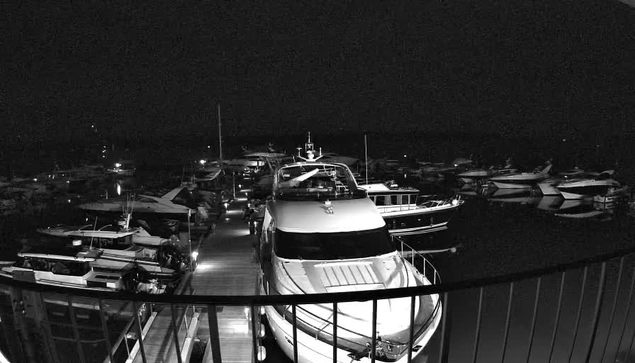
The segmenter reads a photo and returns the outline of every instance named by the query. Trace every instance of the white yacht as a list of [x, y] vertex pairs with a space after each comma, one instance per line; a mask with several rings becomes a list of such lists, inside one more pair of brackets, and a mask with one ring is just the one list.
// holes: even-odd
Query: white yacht
[[191, 193], [186, 186], [180, 186], [160, 197], [148, 195], [140, 195], [132, 199], [128, 198], [118, 198], [106, 199], [94, 202], [90, 202], [79, 205], [80, 209], [86, 210], [98, 213], [107, 213], [121, 214], [123, 210], [130, 210], [137, 215], [153, 215], [176, 219], [182, 221], [186, 221], [189, 215], [198, 222], [208, 219], [206, 208], [193, 204], [189, 195]]
[[17, 280], [32, 282], [49, 285], [104, 291], [117, 291], [140, 292], [160, 294], [165, 292], [165, 286], [154, 280], [145, 282], [136, 269], [130, 269], [123, 271], [106, 271], [95, 269], [91, 264], [96, 261], [92, 257], [31, 253], [19, 253], [17, 261], [4, 264], [0, 271], [0, 276]]
[[415, 235], [447, 229], [447, 223], [464, 202], [459, 197], [440, 199], [427, 199], [420, 197], [419, 189], [408, 187], [401, 187], [389, 181], [385, 183], [362, 184], [358, 186], [367, 191], [369, 197], [373, 201], [387, 225], [391, 235]]
[[593, 176], [598, 176], [599, 174], [595, 172], [587, 172], [583, 170], [576, 167], [576, 168], [561, 171], [557, 175], [548, 177], [542, 181], [537, 184], [540, 189], [542, 194], [546, 196], [560, 196], [561, 194], [557, 187], [560, 183], [577, 178]]
[[548, 163], [548, 165], [541, 170], [532, 172], [513, 173], [491, 177], [490, 181], [495, 184], [498, 189], [531, 189], [533, 184], [535, 184], [547, 178], [552, 167], [552, 163]]
[[141, 227], [127, 228], [130, 218], [130, 214], [122, 226], [107, 225], [98, 229], [88, 225], [78, 228], [60, 225], [55, 227], [37, 229], [39, 233], [50, 236], [71, 239], [75, 247], [84, 246], [86, 250], [79, 252], [77, 256], [92, 258], [91, 266], [97, 269], [119, 271], [124, 270], [132, 265], [136, 265], [153, 277], [162, 278], [174, 278], [194, 266], [189, 256], [182, 252], [170, 240], [156, 236], [152, 236]]
[[488, 169], [470, 169], [460, 173], [456, 175], [463, 183], [469, 184], [496, 176], [512, 174], [517, 172], [517, 169], [512, 166], [510, 158], [508, 159], [506, 165], [501, 168], [496, 168], [493, 166]]
[[603, 172], [598, 176], [594, 178], [573, 179], [573, 180], [563, 182], [557, 185], [557, 187], [564, 199], [583, 199], [607, 193], [608, 191], [621, 188], [621, 184], [616, 180], [612, 176], [614, 172], [613, 170], [608, 170]]
[[[310, 141], [305, 146], [307, 157], [304, 162], [298, 162], [278, 167], [274, 174], [273, 193], [266, 204], [259, 250], [263, 276], [262, 293], [271, 295], [286, 294], [332, 293], [423, 286], [439, 281], [436, 271], [423, 274], [398, 252], [392, 242], [385, 222], [364, 190], [359, 189], [352, 173], [345, 164], [320, 162]], [[334, 312], [332, 304], [297, 305], [295, 316], [297, 324], [297, 350], [299, 362], [333, 362], [334, 344], [338, 362], [362, 361], [369, 362], [373, 328], [372, 301], [338, 303], [337, 313], [337, 341], [333, 339]], [[442, 314], [442, 309], [438, 294], [416, 297], [414, 309], [414, 338], [409, 342], [411, 302], [409, 297], [377, 301], [377, 330], [375, 356], [377, 361], [405, 362], [411, 345], [413, 357], [422, 352], [438, 325]], [[265, 313], [274, 336], [285, 354], [291, 358], [294, 354], [292, 309], [290, 305], [265, 306]]]

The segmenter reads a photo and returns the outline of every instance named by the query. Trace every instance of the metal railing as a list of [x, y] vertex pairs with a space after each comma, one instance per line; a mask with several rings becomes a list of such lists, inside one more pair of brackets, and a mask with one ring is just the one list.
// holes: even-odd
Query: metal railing
[[[404, 252], [409, 252], [416, 265], [426, 266], [425, 276], [432, 276], [432, 285], [407, 288], [325, 294], [250, 296], [141, 295], [87, 291], [9, 280], [0, 280], [0, 348], [11, 362], [81, 362], [106, 361], [123, 362], [130, 355], [124, 344], [139, 342], [139, 356], [144, 363], [153, 361], [147, 348], [155, 342], [141, 340], [145, 317], [139, 315], [140, 307], [146, 305], [146, 315], [156, 312], [161, 305], [172, 310], [170, 322], [164, 329], [183, 336], [183, 321], [179, 322], [175, 309], [194, 312], [192, 305], [206, 309], [207, 320], [202, 317], [198, 337], [207, 342], [215, 363], [230, 359], [233, 348], [221, 344], [222, 334], [229, 334], [220, 321], [228, 307], [241, 307], [249, 312], [236, 319], [244, 322], [245, 334], [250, 336], [252, 357], [248, 361], [257, 361], [263, 358], [265, 345], [272, 353], [277, 345], [261, 335], [260, 306], [290, 305], [291, 318], [290, 343], [277, 341], [277, 344], [288, 344], [289, 360], [306, 361], [306, 346], [298, 344], [299, 331], [296, 311], [304, 304], [332, 304], [334, 314], [330, 332], [335, 343], [338, 337], [338, 306], [346, 302], [367, 301], [372, 303], [372, 326], [370, 347], [378, 347], [377, 318], [383, 313], [378, 308], [381, 300], [437, 295], [442, 303], [442, 316], [434, 332], [424, 346], [409, 346], [399, 361], [416, 362], [425, 358], [430, 362], [614, 362], [635, 362], [631, 352], [635, 341], [635, 317], [633, 299], [635, 280], [635, 247], [584, 260], [501, 276], [450, 283], [441, 283], [437, 271], [430, 272], [425, 257], [404, 245]], [[350, 361], [351, 357], [343, 356], [333, 343], [331, 351], [323, 352], [329, 361]], [[371, 362], [384, 360], [383, 351], [370, 349], [358, 359]], [[170, 339], [170, 347], [179, 358], [183, 349], [183, 339]], [[414, 324], [410, 323], [410, 337], [414, 332]], [[66, 324], [55, 324], [61, 319], [66, 319]]]

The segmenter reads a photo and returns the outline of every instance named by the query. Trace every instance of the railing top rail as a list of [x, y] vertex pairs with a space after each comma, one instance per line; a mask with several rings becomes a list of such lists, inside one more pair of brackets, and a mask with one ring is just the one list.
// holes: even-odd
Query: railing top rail
[[441, 284], [404, 288], [350, 292], [312, 294], [294, 295], [262, 295], [258, 296], [246, 295], [235, 296], [217, 295], [155, 295], [118, 292], [98, 292], [87, 290], [60, 287], [48, 285], [42, 285], [32, 282], [18, 281], [6, 278], [0, 278], [0, 290], [3, 285], [31, 291], [59, 293], [94, 298], [160, 303], [185, 304], [206, 304], [230, 306], [251, 306], [285, 304], [307, 304], [377, 300], [422, 295], [437, 294], [459, 290], [469, 289], [529, 279], [603, 262], [635, 253], [635, 247], [629, 247], [612, 252], [562, 264], [503, 275]]

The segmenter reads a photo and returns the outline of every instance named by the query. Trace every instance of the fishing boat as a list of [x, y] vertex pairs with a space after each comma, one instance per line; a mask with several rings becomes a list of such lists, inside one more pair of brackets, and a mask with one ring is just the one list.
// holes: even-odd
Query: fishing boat
[[389, 181], [384, 183], [363, 184], [358, 186], [367, 191], [369, 197], [373, 201], [387, 225], [391, 235], [415, 235], [433, 232], [447, 229], [447, 223], [464, 202], [459, 196], [445, 199], [429, 199], [421, 196], [418, 189], [410, 187], [401, 187], [393, 182]]
[[[433, 267], [423, 273], [399, 253], [393, 244], [386, 223], [364, 189], [359, 188], [350, 169], [345, 164], [321, 162], [311, 142], [310, 137], [305, 146], [306, 158], [298, 156], [302, 161], [279, 166], [274, 173], [273, 192], [266, 204], [259, 242], [259, 256], [262, 274], [261, 293], [271, 295], [289, 295], [387, 289], [430, 285], [440, 280]], [[398, 298], [377, 301], [376, 337], [373, 337], [372, 301], [338, 303], [337, 311], [333, 311], [333, 304], [317, 304], [297, 306], [281, 305], [263, 307], [274, 337], [284, 353], [292, 359], [296, 345], [299, 362], [348, 362], [355, 360], [371, 362], [373, 354], [376, 361], [406, 362], [410, 353], [413, 357], [421, 353], [439, 324], [442, 309], [438, 294], [415, 297], [413, 307], [410, 298]], [[413, 336], [410, 341], [411, 307], [414, 312]], [[333, 337], [334, 324], [337, 331], [337, 338]]]

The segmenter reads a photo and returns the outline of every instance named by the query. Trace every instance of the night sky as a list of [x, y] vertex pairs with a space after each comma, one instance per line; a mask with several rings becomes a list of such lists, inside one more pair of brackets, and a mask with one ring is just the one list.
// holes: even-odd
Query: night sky
[[191, 135], [216, 131], [216, 104], [220, 102], [226, 135], [249, 135], [332, 130], [353, 131], [434, 131], [495, 132], [505, 135], [528, 135], [579, 132], [597, 134], [635, 131], [635, 9], [615, 0], [557, 0], [445, 1], [433, 0], [416, 2], [287, 2], [286, 6], [264, 2], [148, 1], [15, 1], [6, 6], [2, 41], [4, 90], [0, 100], [11, 141], [29, 139], [41, 140], [77, 138], [88, 134], [92, 123], [104, 137], [133, 139], [158, 135]]

